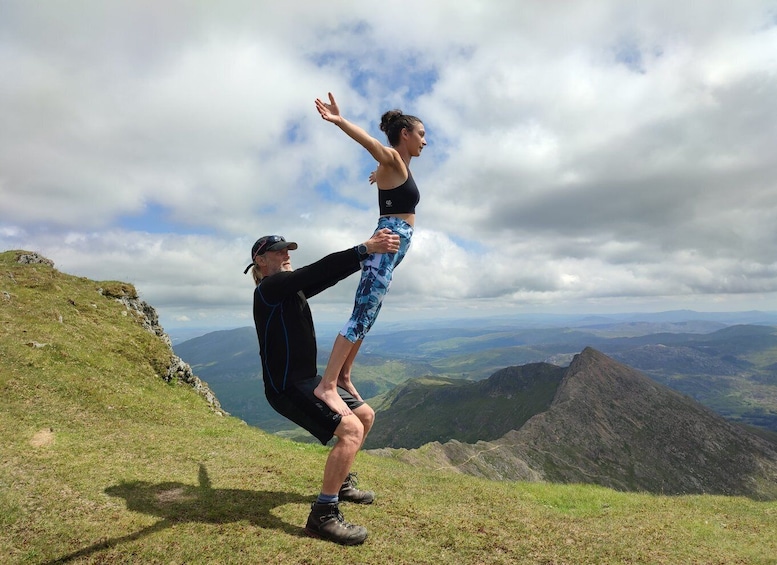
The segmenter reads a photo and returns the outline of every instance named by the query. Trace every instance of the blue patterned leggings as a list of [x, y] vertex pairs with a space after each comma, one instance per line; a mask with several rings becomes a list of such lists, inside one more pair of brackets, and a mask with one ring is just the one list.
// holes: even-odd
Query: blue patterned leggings
[[339, 334], [353, 343], [364, 338], [374, 323], [382, 306], [382, 302], [389, 289], [393, 275], [393, 271], [402, 261], [409, 248], [413, 232], [413, 227], [402, 219], [394, 217], [380, 217], [376, 231], [386, 228], [400, 236], [400, 247], [397, 253], [391, 254], [372, 254], [363, 262], [361, 278], [356, 293], [353, 311], [351, 317]]

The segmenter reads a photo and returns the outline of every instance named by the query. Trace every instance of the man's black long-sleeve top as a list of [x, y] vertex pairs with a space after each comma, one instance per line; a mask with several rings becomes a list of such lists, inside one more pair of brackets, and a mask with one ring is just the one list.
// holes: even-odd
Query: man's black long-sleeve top
[[282, 393], [292, 382], [315, 377], [317, 373], [317, 351], [315, 331], [311, 313], [307, 300], [359, 270], [359, 256], [355, 248], [331, 254], [309, 265], [293, 271], [282, 271], [264, 278], [256, 288], [254, 294], [253, 314], [260, 348], [266, 394]]

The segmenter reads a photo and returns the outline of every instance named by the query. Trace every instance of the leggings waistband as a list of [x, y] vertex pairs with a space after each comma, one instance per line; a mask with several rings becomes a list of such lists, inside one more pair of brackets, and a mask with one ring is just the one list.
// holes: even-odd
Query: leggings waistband
[[414, 230], [413, 226], [403, 219], [398, 217], [390, 216], [383, 216], [378, 218], [378, 225], [376, 231], [382, 229], [387, 228], [401, 236], [408, 238], [412, 236]]

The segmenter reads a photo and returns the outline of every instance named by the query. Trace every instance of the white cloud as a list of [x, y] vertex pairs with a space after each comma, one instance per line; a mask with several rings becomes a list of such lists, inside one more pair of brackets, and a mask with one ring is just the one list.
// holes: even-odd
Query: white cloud
[[[365, 181], [372, 165], [363, 150], [316, 114], [312, 101], [332, 90], [349, 118], [377, 134], [377, 121], [384, 110], [398, 106], [423, 118], [430, 144], [412, 167], [422, 192], [414, 246], [398, 272], [382, 316], [507, 308], [576, 310], [687, 307], [772, 309], [777, 293], [775, 246], [777, 120], [772, 106], [777, 94], [777, 11], [769, 1], [707, 2], [702, 6], [657, 0], [635, 4], [616, 2], [395, 2], [390, 16], [378, 1], [293, 5], [264, 2], [81, 2], [78, 7], [4, 0], [2, 4], [0, 63], [6, 78], [0, 84], [0, 247], [40, 250], [69, 273], [134, 282], [168, 324], [250, 323], [250, 282], [241, 274], [252, 242], [257, 236], [275, 231], [301, 242], [293, 260], [297, 266], [366, 238], [376, 223], [374, 188]], [[350, 280], [317, 298], [316, 315], [345, 320], [356, 282]], [[119, 220], [159, 210], [169, 225], [132, 233]]]

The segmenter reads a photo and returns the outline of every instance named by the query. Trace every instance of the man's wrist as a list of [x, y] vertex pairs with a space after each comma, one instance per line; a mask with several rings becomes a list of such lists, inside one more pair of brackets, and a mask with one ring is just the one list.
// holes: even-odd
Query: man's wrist
[[355, 248], [356, 251], [360, 261], [362, 261], [366, 259], [369, 255], [370, 254], [365, 243], [364, 243], [357, 245]]

